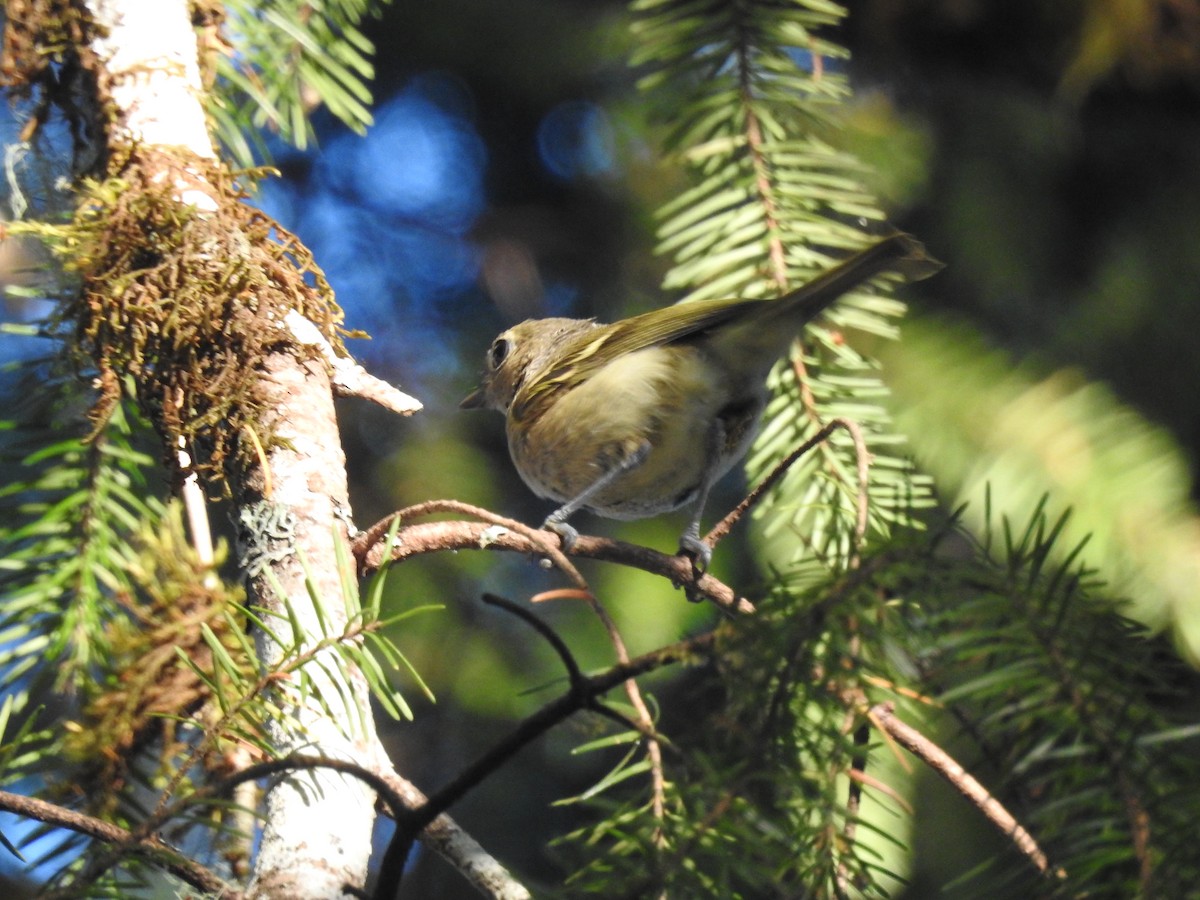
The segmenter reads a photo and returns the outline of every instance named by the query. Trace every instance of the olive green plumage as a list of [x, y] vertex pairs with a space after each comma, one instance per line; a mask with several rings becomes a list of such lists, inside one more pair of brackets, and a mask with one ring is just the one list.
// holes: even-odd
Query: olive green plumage
[[767, 398], [765, 377], [805, 324], [847, 291], [884, 270], [893, 270], [913, 281], [941, 268], [910, 235], [896, 234], [875, 243], [782, 298], [693, 302], [658, 309], [611, 324], [564, 318], [528, 320], [500, 334], [489, 348], [481, 386], [460, 404], [465, 408], [489, 407], [506, 414], [509, 451], [521, 477], [536, 494], [565, 504], [545, 521], [570, 547], [576, 533], [565, 521], [579, 507], [617, 519], [641, 518], [696, 502], [692, 520], [681, 539], [681, 548], [707, 563], [709, 553], [698, 538], [699, 519], [708, 490], [748, 449]]

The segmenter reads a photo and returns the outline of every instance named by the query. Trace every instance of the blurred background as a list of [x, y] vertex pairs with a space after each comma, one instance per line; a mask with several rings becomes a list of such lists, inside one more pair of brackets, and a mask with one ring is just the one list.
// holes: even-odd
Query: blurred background
[[[1031, 470], [1030, 497], [1057, 485], [1082, 534], [1097, 533], [1098, 561], [1115, 561], [1112, 580], [1132, 595], [1141, 620], [1171, 630], [1185, 654], [1200, 646], [1195, 599], [1200, 553], [1190, 474], [1200, 442], [1200, 15], [1197, 0], [852, 0], [837, 39], [852, 51], [846, 67], [857, 96], [846, 108], [845, 146], [870, 165], [874, 190], [894, 223], [918, 235], [948, 267], [939, 277], [903, 292], [914, 313], [903, 342], [880, 350], [915, 457], [939, 479], [948, 506], [1008, 477], [1010, 497]], [[523, 318], [555, 314], [612, 319], [675, 301], [659, 288], [670, 261], [655, 255], [655, 210], [680, 191], [680, 175], [661, 158], [658, 128], [635, 89], [626, 3], [591, 0], [398, 0], [366, 28], [377, 47], [375, 125], [361, 138], [317, 112], [318, 143], [306, 152], [270, 145], [283, 178], [264, 182], [258, 202], [313, 250], [347, 313], [347, 326], [371, 333], [349, 347], [365, 366], [423, 400], [426, 412], [404, 421], [355, 400], [341, 405], [356, 519], [363, 527], [400, 506], [450, 496], [535, 524], [550, 510], [522, 485], [508, 459], [499, 415], [459, 412], [493, 335]], [[520, 623], [478, 602], [485, 589], [520, 599], [560, 583], [527, 559], [480, 553], [410, 562], [391, 576], [396, 605], [444, 604], [446, 609], [407, 620], [398, 641], [439, 699], [434, 705], [407, 689], [417, 721], [390, 725], [389, 742], [400, 770], [429, 791], [441, 785], [524, 714], [551, 697], [560, 668], [549, 649]], [[563, 874], [547, 838], [568, 831], [575, 813], [552, 804], [585, 788], [599, 771], [569, 751], [586, 737], [581, 725], [561, 729], [530, 749], [452, 813], [487, 848], [531, 878], [553, 882]], [[636, 654], [710, 622], [712, 614], [654, 579], [623, 571], [590, 569]], [[611, 659], [600, 625], [569, 601], [542, 609], [588, 667]], [[616, 524], [583, 516], [578, 527], [671, 550], [682, 519]], [[413, 896], [468, 897], [461, 881], [432, 862]], [[917, 834], [916, 895], [952, 838]], [[687, 687], [652, 679], [648, 686], [676, 716], [686, 710]], [[718, 553], [718, 575], [750, 577], [745, 553]], [[715, 514], [740, 496], [732, 478], [710, 508]], [[1017, 435], [1004, 450], [988, 445], [997, 429]], [[1027, 466], [1015, 466], [1007, 449], [1020, 442]]]

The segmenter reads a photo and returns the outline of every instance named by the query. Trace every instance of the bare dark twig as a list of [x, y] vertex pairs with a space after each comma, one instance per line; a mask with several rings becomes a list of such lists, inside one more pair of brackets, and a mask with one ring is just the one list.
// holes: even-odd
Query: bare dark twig
[[494, 594], [484, 593], [482, 599], [484, 603], [500, 608], [521, 619], [540, 634], [556, 652], [567, 671], [570, 684], [574, 691], [584, 679], [577, 662], [563, 640], [550, 626], [529, 610], [503, 597]]
[[[580, 685], [584, 678], [577, 662], [561, 637], [547, 624], [531, 612], [518, 604], [497, 595], [485, 593], [482, 598], [485, 603], [499, 607], [517, 616], [537, 630], [552, 646], [567, 670], [569, 682], [573, 688]], [[588, 708], [593, 711], [637, 732], [656, 745], [663, 739], [654, 729], [647, 708], [643, 721], [636, 721], [610, 707], [594, 697]], [[630, 661], [622, 643], [620, 650], [623, 657], [618, 662], [624, 664]], [[625, 686], [636, 685], [636, 681], [630, 679]], [[661, 777], [661, 759], [658, 769]], [[639, 692], [637, 700], [642, 701]]]
[[[618, 717], [643, 735], [648, 741], [646, 750], [649, 761], [652, 793], [652, 806], [656, 820], [660, 823], [652, 837], [652, 844], [660, 849], [665, 839], [661, 824], [665, 816], [666, 800], [666, 780], [663, 766], [661, 740], [654, 727], [654, 720], [635, 680], [631, 679], [624, 686], [631, 705], [637, 714], [637, 721], [633, 722], [606, 707], [600, 712], [611, 717]], [[589, 592], [583, 592], [581, 596], [600, 620], [613, 646], [618, 663], [625, 664], [630, 660], [627, 648], [615, 622], [599, 599]]]
[[510, 734], [457, 776], [453, 781], [431, 796], [422, 808], [407, 812], [405, 816], [397, 821], [397, 833], [388, 852], [390, 857], [394, 851], [401, 869], [413, 842], [430, 821], [445, 811], [530, 743], [576, 712], [592, 707], [603, 694], [631, 679], [664, 666], [684, 661], [710, 649], [717, 639], [718, 631], [703, 634], [650, 652], [591, 676], [583, 676], [566, 694], [547, 704], [517, 725]]
[[[850, 764], [848, 795], [846, 809], [846, 816], [843, 832], [847, 847], [853, 847], [856, 837], [859, 813], [861, 808], [862, 790], [868, 760], [867, 747], [870, 737], [870, 726], [868, 722], [862, 722], [854, 733], [855, 752]], [[851, 885], [848, 868], [843, 858], [838, 865], [837, 872], [838, 892], [849, 897]], [[854, 715], [849, 710], [848, 715]]]

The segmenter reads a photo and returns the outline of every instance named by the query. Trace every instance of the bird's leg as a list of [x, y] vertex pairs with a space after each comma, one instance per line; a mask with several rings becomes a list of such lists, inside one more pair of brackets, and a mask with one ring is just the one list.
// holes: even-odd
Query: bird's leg
[[578, 495], [553, 512], [543, 523], [542, 528], [551, 531], [559, 536], [564, 551], [569, 553], [578, 537], [578, 530], [566, 523], [567, 519], [590, 499], [608, 486], [616, 479], [643, 463], [649, 454], [652, 445], [647, 441], [642, 441], [634, 451], [623, 458], [614, 466], [602, 474]]
[[725, 447], [727, 438], [726, 430], [723, 420], [718, 418], [713, 423], [708, 436], [707, 457], [708, 464], [703, 474], [689, 523], [679, 540], [679, 553], [692, 557], [695, 568], [701, 574], [706, 572], [711, 562], [712, 549], [700, 539], [700, 525], [703, 511], [710, 491], [722, 463], [722, 451]]
[[695, 505], [693, 515], [687, 527], [680, 537], [679, 542], [679, 554], [692, 557], [695, 568], [701, 574], [706, 572], [711, 562], [712, 549], [701, 540], [699, 532], [702, 511], [705, 504], [711, 483], [706, 483], [701, 490]]

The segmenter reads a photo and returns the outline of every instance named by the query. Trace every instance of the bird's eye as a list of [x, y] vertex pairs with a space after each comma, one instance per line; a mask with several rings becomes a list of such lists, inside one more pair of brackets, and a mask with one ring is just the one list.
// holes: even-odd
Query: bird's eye
[[493, 370], [498, 369], [508, 356], [510, 349], [510, 342], [504, 338], [499, 338], [494, 341], [489, 352], [488, 359], [489, 367]]

